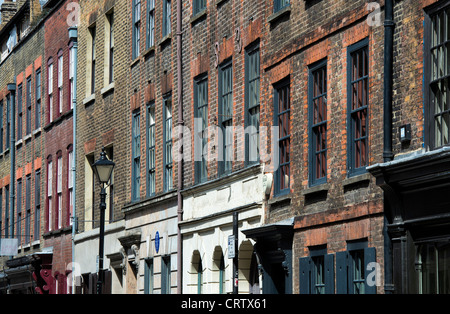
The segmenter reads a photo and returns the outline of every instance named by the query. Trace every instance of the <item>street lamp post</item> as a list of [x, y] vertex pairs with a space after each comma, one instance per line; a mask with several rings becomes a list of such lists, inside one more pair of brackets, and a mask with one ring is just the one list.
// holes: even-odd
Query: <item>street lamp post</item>
[[96, 161], [93, 165], [93, 169], [96, 175], [98, 181], [101, 185], [100, 202], [100, 218], [99, 253], [98, 270], [97, 289], [97, 294], [102, 294], [102, 285], [104, 280], [103, 275], [104, 275], [103, 268], [104, 242], [105, 215], [106, 205], [106, 184], [110, 181], [111, 175], [115, 165], [115, 163], [107, 158], [104, 147], [100, 155], [100, 159]]

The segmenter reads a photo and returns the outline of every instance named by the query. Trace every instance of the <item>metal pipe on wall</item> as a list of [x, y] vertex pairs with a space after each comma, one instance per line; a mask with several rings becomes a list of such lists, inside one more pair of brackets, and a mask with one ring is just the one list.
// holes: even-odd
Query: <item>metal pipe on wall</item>
[[[184, 125], [183, 116], [183, 90], [182, 67], [182, 0], [177, 0], [177, 77], [177, 94], [178, 116], [177, 122], [178, 130], [178, 140], [181, 144], [183, 140], [182, 126]], [[178, 223], [177, 230], [177, 293], [182, 294], [182, 239], [180, 223], [183, 218], [183, 200], [181, 192], [183, 185], [183, 161], [181, 157], [183, 152], [183, 146], [179, 144], [179, 154], [177, 170], [178, 170], [177, 183], [177, 219]]]
[[15, 99], [16, 83], [14, 78], [14, 83], [7, 84], [7, 89], [10, 93], [10, 188], [9, 221], [9, 225], [10, 231], [9, 233], [12, 238], [14, 235], [14, 207], [15, 201], [14, 203], [15, 197], [15, 163], [16, 165], [15, 158]]

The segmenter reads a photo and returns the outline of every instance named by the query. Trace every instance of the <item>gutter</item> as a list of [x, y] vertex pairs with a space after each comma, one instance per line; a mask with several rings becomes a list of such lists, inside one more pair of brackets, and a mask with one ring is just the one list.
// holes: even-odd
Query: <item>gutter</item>
[[393, 56], [394, 32], [395, 24], [393, 14], [393, 0], [385, 0], [385, 20], [384, 24], [385, 32], [384, 67], [384, 101], [383, 105], [384, 123], [384, 141], [383, 158], [386, 163], [394, 158], [392, 147], [392, 111], [393, 79]]
[[[385, 0], [385, 19], [384, 23], [385, 33], [384, 68], [384, 100], [383, 104], [384, 126], [384, 139], [383, 158], [385, 163], [392, 161], [394, 157], [392, 146], [392, 113], [393, 77], [393, 60], [394, 38], [394, 32], [395, 26], [393, 10], [394, 8], [394, 0]], [[384, 289], [386, 294], [392, 294], [395, 292], [395, 288], [393, 280], [393, 263], [392, 240], [388, 232], [388, 225], [389, 223], [385, 215], [383, 223], [384, 255], [385, 263], [384, 267], [385, 277], [385, 284]], [[385, 200], [385, 206], [386, 208], [386, 198]]]
[[[177, 121], [178, 131], [178, 142], [182, 144], [183, 138], [182, 128], [184, 124], [183, 117], [183, 87], [182, 64], [182, 0], [177, 0], [177, 34], [176, 32], [177, 40], [177, 93], [178, 117]], [[183, 185], [183, 160], [179, 156], [183, 156], [183, 149], [182, 145], [179, 145], [179, 155], [177, 168], [178, 172], [178, 178], [177, 200], [178, 204], [177, 213], [178, 217], [177, 232], [177, 293], [182, 294], [182, 239], [180, 222], [183, 220], [183, 198], [181, 192]]]
[[73, 43], [72, 49], [74, 49], [74, 55], [73, 53], [74, 63], [74, 89], [73, 94], [74, 96], [72, 100], [73, 102], [73, 112], [72, 121], [73, 125], [72, 162], [71, 168], [72, 174], [72, 191], [73, 195], [72, 214], [71, 220], [72, 218], [72, 294], [75, 294], [76, 271], [75, 262], [75, 237], [77, 229], [76, 208], [76, 173], [77, 131], [77, 67], [78, 39], [78, 33], [76, 25], [75, 27], [70, 27], [68, 31], [69, 33], [69, 38]]
[[10, 83], [7, 85], [7, 89], [10, 93], [10, 155], [10, 198], [9, 211], [10, 209], [9, 216], [9, 225], [10, 231], [9, 233], [10, 237], [14, 237], [14, 217], [15, 183], [15, 163], [16, 165], [15, 156], [15, 101], [16, 83], [14, 77], [14, 83]]

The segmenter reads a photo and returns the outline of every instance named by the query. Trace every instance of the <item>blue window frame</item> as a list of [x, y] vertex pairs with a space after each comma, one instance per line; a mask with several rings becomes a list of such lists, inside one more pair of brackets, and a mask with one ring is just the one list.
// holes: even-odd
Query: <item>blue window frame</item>
[[208, 176], [207, 161], [207, 144], [208, 138], [207, 134], [208, 120], [208, 80], [206, 74], [194, 80], [194, 117], [198, 123], [194, 123], [195, 131], [198, 136], [194, 136], [194, 148], [195, 170], [195, 179], [196, 183], [201, 183], [206, 181]]
[[171, 32], [171, 1], [169, 0], [164, 0], [163, 3], [163, 23], [162, 36], [164, 37], [170, 34]]
[[24, 237], [25, 239], [25, 243], [30, 243], [31, 223], [31, 174], [26, 176], [25, 187], [26, 192], [25, 197], [25, 212], [26, 210], [25, 219], [25, 233]]
[[0, 100], [0, 152], [3, 152], [4, 148], [3, 144], [4, 128], [3, 119], [4, 113], [3, 108], [4, 110], [3, 100]]
[[41, 124], [41, 69], [39, 68], [36, 72], [36, 76], [35, 89], [36, 87], [35, 96], [36, 100], [35, 115], [35, 129], [36, 129], [40, 128]]
[[161, 259], [161, 294], [170, 294], [171, 290], [171, 266], [170, 255], [166, 255], [168, 256], [163, 256]]
[[41, 195], [40, 190], [41, 182], [40, 180], [41, 174], [40, 170], [37, 170], [35, 174], [35, 211], [34, 216], [35, 214], [34, 229], [34, 239], [37, 240], [40, 238], [40, 219]]
[[133, 0], [133, 32], [132, 37], [133, 35], [132, 52], [132, 58], [134, 59], [140, 56], [140, 41], [141, 33], [140, 35], [141, 17], [141, 0]]
[[301, 258], [299, 260], [299, 276], [300, 294], [334, 294], [335, 290], [334, 271], [334, 254], [327, 254], [327, 250], [326, 247], [319, 246], [310, 248], [310, 256]]
[[290, 0], [274, 0], [273, 5], [274, 3], [274, 13], [279, 11], [284, 8], [290, 5]]
[[137, 111], [133, 113], [132, 122], [132, 201], [137, 201], [140, 197], [140, 156], [141, 158], [140, 143], [141, 139], [140, 132], [140, 113], [141, 112]]
[[146, 43], [146, 47], [147, 49], [154, 46], [155, 42], [154, 43], [155, 35], [155, 0], [148, 0], [147, 3], [147, 25], [146, 36], [147, 34]]
[[368, 95], [369, 73], [368, 50], [368, 38], [362, 41], [353, 45], [348, 48], [348, 76], [348, 89], [347, 93], [348, 97], [348, 144], [348, 170], [349, 176], [364, 173], [368, 162]]
[[23, 119], [23, 85], [21, 84], [20, 83], [18, 87], [17, 100], [17, 110], [18, 114], [17, 125], [17, 135], [16, 139], [18, 140], [22, 139]]
[[164, 191], [170, 191], [173, 187], [173, 171], [172, 148], [172, 99], [170, 95], [164, 97], [163, 101], [164, 105], [164, 110], [163, 114], [164, 124], [163, 136], [164, 156], [163, 158], [164, 162]]
[[154, 262], [153, 258], [149, 258], [145, 260], [144, 271], [144, 294], [153, 294], [154, 285]]
[[233, 156], [233, 131], [232, 127], [233, 119], [233, 77], [232, 64], [231, 61], [221, 66], [219, 72], [219, 124], [222, 134], [222, 143], [219, 143], [219, 152], [220, 156], [219, 161], [219, 174], [223, 175], [231, 173]]
[[155, 117], [155, 103], [151, 102], [147, 108], [147, 196], [152, 196], [155, 194], [156, 180], [156, 157], [155, 144], [156, 140]]
[[327, 166], [327, 68], [327, 61], [323, 60], [310, 67], [309, 74], [309, 135], [310, 141], [309, 164], [310, 168], [309, 172], [310, 176], [310, 185], [320, 184], [326, 182]]
[[10, 135], [11, 121], [11, 96], [9, 95], [7, 95], [6, 100], [6, 132], [5, 145], [5, 149], [9, 149], [10, 147], [11, 133]]
[[13, 235], [17, 236], [19, 240], [19, 246], [22, 242], [22, 231], [21, 227], [22, 219], [22, 179], [18, 179], [20, 180], [17, 180], [16, 203], [16, 211], [17, 217], [16, 226], [16, 231], [15, 235], [13, 232]]
[[193, 15], [195, 15], [201, 12], [206, 9], [206, 0], [193, 0]]
[[260, 115], [260, 57], [259, 44], [246, 49], [245, 54], [245, 128], [249, 128], [249, 132], [246, 132], [245, 137], [245, 161], [246, 165], [250, 165], [258, 163], [260, 157], [259, 153], [260, 141], [259, 135]]
[[32, 134], [31, 133], [31, 92], [32, 88], [31, 83], [31, 77], [30, 75], [27, 79], [26, 92], [26, 105], [27, 109], [26, 114], [26, 135]]
[[278, 126], [279, 130], [278, 146], [279, 152], [279, 165], [275, 173], [275, 195], [285, 194], [290, 192], [290, 81], [287, 79], [274, 86], [274, 126]]
[[366, 271], [373, 269], [369, 264], [376, 262], [376, 250], [372, 247], [368, 247], [368, 242], [365, 240], [360, 241], [348, 242], [346, 251], [338, 252], [336, 254], [336, 293], [341, 294], [376, 294], [376, 285], [368, 280], [368, 275]]

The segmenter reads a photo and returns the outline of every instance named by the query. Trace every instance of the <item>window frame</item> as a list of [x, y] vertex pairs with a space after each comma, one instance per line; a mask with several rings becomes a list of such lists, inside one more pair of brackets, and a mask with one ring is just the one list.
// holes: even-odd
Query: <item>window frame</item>
[[[259, 42], [245, 49], [245, 126], [245, 130], [249, 127], [255, 127], [257, 131], [256, 134], [251, 134], [252, 129], [249, 129], [249, 132], [245, 132], [245, 165], [248, 166], [260, 163], [260, 155], [259, 151], [260, 147], [259, 129], [260, 123], [260, 86], [261, 74], [260, 51]], [[251, 91], [251, 84], [257, 82], [256, 86], [258, 90], [257, 97], [257, 104], [251, 104], [251, 99], [250, 95]], [[250, 76], [251, 61], [254, 56], [257, 56], [257, 73], [255, 77]], [[256, 136], [256, 160], [251, 160], [252, 154], [251, 136]], [[257, 111], [256, 113], [252, 113], [252, 111]], [[257, 115], [257, 118], [252, 118]], [[255, 121], [257, 125], [254, 125]]]
[[161, 294], [170, 294], [171, 292], [171, 256], [169, 255], [163, 255], [165, 256], [161, 256]]
[[[450, 123], [448, 122], [447, 144], [438, 145], [436, 138], [435, 118], [439, 115], [450, 115], [450, 109], [444, 110], [438, 114], [435, 113], [435, 107], [433, 99], [432, 86], [430, 85], [436, 85], [442, 81], [449, 80], [448, 76], [450, 73], [450, 66], [448, 63], [443, 65], [444, 69], [446, 68], [447, 73], [435, 79], [432, 78], [433, 73], [432, 62], [432, 55], [431, 50], [443, 45], [443, 51], [447, 50], [447, 55], [449, 50], [444, 48], [449, 45], [450, 34], [443, 35], [444, 41], [432, 47], [432, 39], [433, 35], [432, 30], [432, 19], [436, 16], [447, 11], [447, 23], [450, 23], [450, 5], [444, 1], [431, 6], [424, 14], [424, 34], [428, 35], [424, 37], [424, 99], [426, 104], [425, 115], [425, 141], [430, 150], [434, 150], [450, 144]], [[447, 108], [449, 100], [450, 92], [447, 85]], [[443, 27], [448, 31], [448, 27]], [[436, 71], [440, 70], [438, 67]]]
[[35, 130], [40, 128], [41, 126], [41, 109], [42, 95], [41, 91], [42, 87], [42, 79], [41, 68], [38, 68], [35, 73], [35, 96], [36, 100], [35, 107]]
[[171, 24], [172, 10], [171, 6], [172, 4], [171, 0], [163, 0], [163, 10], [162, 29], [162, 37], [165, 38], [165, 37], [170, 35], [171, 33]]
[[[347, 169], [349, 177], [365, 173], [368, 165], [369, 149], [369, 139], [368, 135], [369, 129], [369, 83], [370, 75], [369, 71], [370, 67], [369, 58], [369, 39], [367, 38], [352, 45], [347, 48], [347, 117], [348, 142], [347, 147]], [[353, 55], [361, 52], [366, 54], [367, 67], [366, 70], [367, 74], [354, 79], [352, 66], [353, 64]], [[365, 100], [366, 104], [353, 110], [353, 84], [356, 83], [363, 82], [366, 82]], [[356, 133], [353, 115], [354, 116], [365, 111], [365, 136], [361, 136], [355, 140]], [[361, 165], [356, 167], [357, 160], [355, 154], [356, 150], [355, 146], [357, 141], [365, 141], [365, 165], [362, 165], [362, 157], [360, 158]], [[364, 83], [363, 84], [363, 93], [364, 91]]]
[[35, 172], [35, 204], [34, 209], [35, 207], [34, 215], [35, 213], [34, 232], [34, 237], [35, 241], [40, 239], [40, 227], [41, 197], [41, 184], [40, 179], [41, 175], [41, 171], [42, 170], [38, 169]]
[[26, 78], [27, 83], [26, 88], [26, 109], [27, 107], [26, 116], [26, 135], [32, 134], [31, 133], [31, 98], [32, 96], [31, 75]]
[[[201, 130], [195, 129], [196, 126], [194, 122], [194, 132], [200, 131], [202, 134], [201, 138], [195, 135], [194, 136], [194, 143], [195, 183], [197, 184], [206, 182], [208, 178], [208, 161], [207, 154], [208, 156], [207, 146], [208, 137], [206, 133], [208, 126], [208, 110], [209, 105], [208, 101], [209, 97], [208, 88], [208, 76], [205, 74], [194, 79], [194, 118], [197, 119], [201, 118], [202, 120]], [[202, 96], [207, 96], [202, 98], [200, 103], [199, 94], [200, 89], [201, 87], [203, 92]], [[199, 144], [201, 149], [199, 151]], [[205, 113], [206, 117], [203, 116]]]
[[108, 54], [109, 60], [108, 75], [109, 73], [108, 83], [110, 84], [114, 82], [114, 51], [115, 47], [114, 32], [115, 21], [114, 16], [114, 12], [110, 12], [110, 13], [106, 15], [109, 25], [109, 41]]
[[23, 135], [23, 83], [18, 84], [17, 93], [17, 135], [16, 139], [18, 140], [22, 139]]
[[91, 95], [95, 93], [96, 89], [96, 81], [95, 83], [96, 77], [96, 28], [96, 24], [95, 24], [88, 28], [90, 33], [91, 38], [91, 42], [92, 44], [90, 53], [91, 55], [91, 68], [90, 87], [90, 93]]
[[[279, 127], [278, 142], [278, 167], [275, 172], [274, 189], [274, 195], [277, 196], [290, 193], [290, 186], [291, 182], [290, 177], [290, 164], [291, 160], [290, 156], [291, 140], [291, 109], [290, 102], [291, 104], [290, 78], [288, 77], [273, 86], [273, 91], [274, 125], [275, 126]], [[288, 134], [283, 136], [280, 134], [283, 128], [279, 123], [281, 115], [287, 115], [288, 129]], [[280, 112], [280, 97], [282, 92], [287, 93], [288, 109], [284, 110]], [[287, 185], [282, 177], [282, 167], [286, 167], [288, 172], [287, 178], [288, 180]], [[281, 147], [285, 141], [288, 143], [283, 145], [286, 147], [286, 156], [282, 156], [284, 151]], [[282, 162], [283, 159], [289, 159], [288, 161]], [[286, 92], [282, 90], [287, 89]]]
[[4, 150], [4, 143], [3, 139], [4, 133], [4, 103], [3, 99], [0, 99], [0, 152], [3, 152]]
[[47, 83], [47, 88], [48, 94], [47, 92], [48, 98], [47, 104], [48, 110], [48, 121], [49, 123], [53, 122], [53, 59], [50, 59], [48, 65], [47, 70], [47, 79], [48, 85]]
[[[219, 140], [219, 157], [218, 166], [219, 176], [227, 175], [232, 172], [234, 139], [233, 124], [233, 65], [232, 60], [228, 60], [219, 67], [218, 94], [218, 105], [219, 117], [218, 121], [222, 136], [218, 138], [221, 139], [221, 144]], [[231, 115], [225, 115], [225, 110], [228, 109]], [[226, 79], [224, 78], [225, 74], [230, 76]], [[224, 88], [226, 84], [227, 89], [225, 92]], [[224, 108], [224, 106], [229, 106], [229, 108]], [[231, 137], [230, 141], [228, 144], [229, 137]], [[228, 101], [225, 103], [225, 98]]]
[[132, 186], [131, 193], [132, 191], [131, 200], [134, 201], [138, 201], [140, 198], [140, 180], [141, 178], [140, 173], [141, 145], [140, 140], [141, 142], [140, 123], [140, 110], [138, 109], [132, 113]]
[[205, 0], [193, 0], [193, 14], [194, 16], [206, 10], [207, 6], [207, 1]]
[[[156, 190], [156, 118], [155, 120], [156, 109], [155, 102], [153, 101], [147, 105], [147, 114], [146, 135], [147, 139], [146, 144], [147, 156], [147, 197], [155, 196]], [[151, 113], [151, 112], [153, 112], [153, 117]]]
[[19, 246], [21, 245], [22, 241], [22, 230], [21, 226], [22, 220], [22, 198], [23, 192], [22, 194], [23, 183], [22, 178], [18, 178], [17, 180], [16, 201], [16, 213], [17, 217], [16, 224], [16, 230], [13, 236], [17, 236], [19, 240]]
[[148, 49], [154, 46], [155, 44], [155, 0], [147, 0], [147, 17], [146, 38], [146, 49]]
[[[163, 158], [164, 176], [163, 180], [164, 184], [164, 191], [167, 192], [173, 189], [173, 164], [172, 147], [173, 143], [172, 139], [173, 121], [173, 116], [172, 95], [169, 93], [163, 97], [163, 119], [164, 123], [163, 132], [163, 148], [164, 146], [163, 154]], [[167, 115], [167, 106], [170, 101], [170, 110], [171, 114], [169, 118]], [[169, 155], [168, 150], [171, 150]]]
[[[299, 288], [300, 294], [335, 294], [335, 277], [334, 254], [327, 254], [327, 249], [326, 245], [318, 245], [320, 246], [309, 247], [310, 255], [306, 257], [299, 258]], [[321, 274], [321, 279], [320, 284], [317, 280]], [[319, 274], [318, 271], [319, 267], [322, 272], [323, 273]]]
[[274, 13], [278, 12], [286, 7], [290, 6], [290, 0], [273, 0], [273, 13]]
[[58, 115], [62, 114], [63, 108], [63, 99], [64, 101], [63, 95], [64, 91], [63, 90], [63, 73], [64, 61], [63, 52], [61, 49], [58, 54], [57, 65], [57, 74], [58, 94]]
[[24, 234], [25, 239], [25, 243], [30, 243], [31, 233], [31, 173], [25, 176], [25, 191], [26, 189], [25, 198], [25, 212], [26, 210], [25, 219], [25, 236]]
[[154, 259], [152, 258], [147, 258], [145, 259], [144, 270], [144, 294], [153, 294], [154, 286]]
[[132, 39], [133, 37], [132, 50], [132, 58], [133, 60], [139, 57], [140, 55], [140, 42], [141, 36], [140, 32], [141, 20], [141, 0], [133, 0], [132, 4], [133, 6], [132, 16], [133, 30]]
[[[328, 145], [327, 147], [328, 125], [328, 110], [327, 97], [328, 93], [327, 70], [327, 59], [322, 60], [317, 62], [310, 66], [308, 76], [308, 117], [309, 157], [308, 156], [309, 163], [309, 185], [313, 186], [325, 183], [327, 182], [327, 175], [328, 171], [327, 166], [328, 161], [327, 155]], [[314, 120], [314, 108], [313, 104], [315, 99], [318, 99], [325, 96], [325, 112], [326, 118], [316, 123]], [[320, 71], [324, 71], [323, 74], [324, 82], [326, 85], [325, 92], [318, 95], [314, 95], [314, 75]], [[315, 134], [315, 130], [319, 130], [325, 126], [325, 148], [317, 152], [317, 135]], [[316, 175], [318, 170], [317, 159], [318, 154], [323, 156], [321, 161], [326, 163], [324, 168], [325, 173], [318, 177]]]

